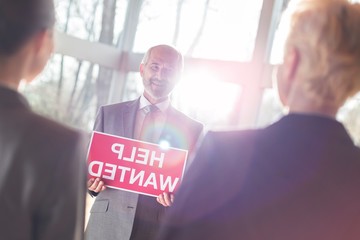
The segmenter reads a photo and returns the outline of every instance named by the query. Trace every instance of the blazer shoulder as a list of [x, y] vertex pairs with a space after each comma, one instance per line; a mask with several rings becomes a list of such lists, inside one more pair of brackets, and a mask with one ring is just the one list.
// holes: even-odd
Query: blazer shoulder
[[81, 132], [74, 128], [61, 123], [36, 113], [29, 109], [22, 109], [13, 112], [7, 116], [7, 123], [8, 127], [13, 129], [14, 133], [18, 133], [25, 132], [28, 134], [39, 135], [43, 134], [54, 135], [71, 135], [76, 136]]
[[34, 131], [35, 130], [38, 132], [47, 132], [50, 134], [54, 134], [62, 136], [75, 137], [79, 135], [80, 135], [80, 130], [79, 130], [56, 121], [42, 116], [35, 113], [33, 114], [31, 121], [31, 125], [35, 127]]
[[133, 101], [128, 101], [117, 103], [110, 104], [101, 106], [100, 108], [105, 110], [106, 111], [110, 110], [113, 111], [115, 109], [119, 109], [131, 107], [136, 105], [138, 101], [139, 100], [131, 100]]
[[230, 130], [211, 130], [207, 131], [205, 135], [205, 139], [207, 139], [212, 142], [216, 145], [224, 145], [229, 146], [233, 143], [234, 145], [245, 144], [255, 143], [260, 136], [262, 135], [263, 129], [254, 129], [238, 130], [234, 129], [232, 130], [228, 129]]
[[202, 129], [204, 125], [200, 122], [194, 119], [180, 111], [173, 107], [171, 107], [170, 110], [170, 117], [177, 120], [179, 122], [181, 122], [186, 125], [193, 125], [194, 127]]
[[70, 126], [68, 126], [59, 122], [43, 116], [28, 109], [24, 109], [10, 116], [13, 121], [9, 123], [8, 127], [10, 128], [14, 136], [18, 136], [13, 141], [18, 141], [23, 146], [27, 145], [26, 149], [34, 149], [35, 152], [38, 149], [43, 149], [43, 151], [51, 151], [51, 149], [61, 152], [63, 147], [69, 151], [73, 151], [75, 148], [80, 146], [79, 143], [84, 144], [88, 138], [85, 133]]
[[86, 152], [86, 148], [87, 136], [80, 131], [64, 125], [60, 123], [37, 114], [29, 110], [22, 110], [10, 116], [13, 121], [8, 123], [7, 124], [8, 132], [12, 134], [8, 138], [8, 145], [13, 146], [7, 150], [10, 152], [18, 152], [19, 156], [25, 156], [30, 161], [43, 163], [43, 165], [55, 163], [59, 160], [67, 162], [73, 161], [73, 159], [84, 156]]

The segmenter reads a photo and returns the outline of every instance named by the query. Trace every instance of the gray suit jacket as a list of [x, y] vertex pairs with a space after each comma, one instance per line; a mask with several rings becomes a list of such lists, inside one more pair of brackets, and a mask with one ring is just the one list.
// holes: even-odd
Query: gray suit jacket
[[356, 240], [360, 238], [360, 149], [355, 146], [343, 126], [335, 120], [319, 116], [291, 114], [265, 129], [227, 132], [211, 132], [205, 137], [192, 166], [187, 173], [177, 195], [173, 206], [167, 211], [159, 240], [272, 240]]
[[83, 234], [84, 210], [86, 191], [86, 167], [84, 157], [85, 141], [79, 133], [38, 115], [30, 110], [26, 101], [19, 93], [6, 88], [0, 87], [0, 213], [0, 229], [1, 239], [10, 240], [14, 239], [29, 240], [64, 240], [81, 239]]
[[[92, 208], [86, 232], [86, 240], [129, 240], [133, 225], [138, 198], [138, 194], [108, 188], [97, 196]], [[115, 135], [133, 138], [135, 119], [139, 104], [139, 98], [138, 100], [121, 103], [105, 106], [100, 108], [95, 124], [94, 130]], [[162, 133], [160, 139], [165, 139], [170, 143], [171, 147], [192, 150], [196, 142], [202, 131], [203, 125], [199, 123], [173, 108], [169, 106], [166, 122]]]

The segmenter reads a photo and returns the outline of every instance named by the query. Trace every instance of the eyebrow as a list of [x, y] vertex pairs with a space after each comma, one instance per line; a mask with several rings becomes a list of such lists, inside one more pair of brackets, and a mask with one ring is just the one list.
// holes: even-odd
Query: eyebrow
[[[172, 70], [176, 69], [176, 66], [166, 66], [165, 64], [165, 68], [168, 69]], [[158, 65], [156, 66], [161, 65], [163, 65], [157, 62], [151, 62], [148, 64], [153, 65]]]

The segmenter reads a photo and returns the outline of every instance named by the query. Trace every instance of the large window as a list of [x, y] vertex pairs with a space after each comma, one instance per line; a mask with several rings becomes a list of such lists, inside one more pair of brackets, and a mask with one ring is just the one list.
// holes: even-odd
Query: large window
[[22, 86], [20, 90], [26, 95], [33, 109], [41, 114], [69, 125], [89, 131], [92, 127], [96, 109], [96, 101], [97, 95], [104, 93], [99, 91], [102, 87], [98, 85], [99, 66], [86, 61], [82, 61], [69, 57], [63, 56], [59, 54], [55, 54], [50, 60], [44, 71], [35, 81], [30, 84]]
[[[34, 109], [40, 113], [72, 126], [90, 131], [99, 106], [115, 101], [111, 97], [115, 96], [118, 102], [137, 98], [142, 91], [141, 79], [137, 71], [139, 62], [113, 64], [114, 69], [105, 66], [111, 66], [100, 61], [89, 62], [88, 53], [69, 56], [63, 54], [73, 54], [63, 49], [68, 48], [77, 51], [90, 52], [92, 61], [99, 55], [101, 59], [106, 59], [106, 54], [97, 47], [83, 47], [91, 42], [99, 42], [113, 47], [112, 53], [117, 52], [120, 58], [125, 53], [131, 55], [142, 54], [152, 45], [162, 43], [173, 44], [182, 51], [187, 58], [197, 58], [197, 65], [186, 64], [183, 79], [173, 93], [173, 103], [178, 109], [210, 126], [225, 126], [229, 124], [229, 119], [235, 114], [233, 110], [244, 91], [239, 82], [244, 81], [245, 76], [238, 74], [237, 63], [252, 60], [263, 0], [201, 0], [197, 1], [185, 0], [145, 0], [141, 1], [117, 0], [55, 0], [57, 15], [56, 31], [71, 37], [67, 38], [68, 46], [61, 46], [60, 54], [54, 54], [45, 71], [30, 85], [22, 88]], [[231, 68], [224, 61], [221, 66], [216, 63], [207, 64], [207, 59], [229, 61]], [[133, 27], [134, 22], [138, 22], [137, 26]]]
[[[172, 105], [179, 110], [200, 121], [210, 128], [215, 127], [221, 127], [229, 125], [229, 119], [231, 119], [235, 105], [241, 93], [241, 86], [237, 84], [221, 81], [204, 70], [198, 69], [198, 71], [191, 71], [185, 72], [181, 80], [175, 88], [172, 94]], [[135, 100], [143, 91], [143, 87], [141, 78], [139, 72], [133, 72], [128, 75], [127, 84], [125, 92], [125, 100]]]
[[231, 119], [237, 118], [235, 108], [243, 92], [240, 83], [245, 80], [246, 74], [234, 68], [229, 68], [234, 74], [223, 71], [219, 75], [220, 64], [208, 65], [205, 59], [232, 61], [228, 64], [235, 66], [234, 62], [250, 62], [253, 57], [258, 28], [263, 1], [259, 0], [244, 1], [232, 0], [201, 0], [197, 1], [185, 0], [162, 0], [156, 1], [144, 0], [139, 17], [133, 51], [143, 53], [150, 46], [163, 43], [175, 45], [187, 58], [203, 59], [203, 63], [193, 66], [191, 62], [185, 64], [185, 72], [182, 80], [175, 90], [173, 96], [173, 104], [180, 110], [202, 122], [209, 127], [221, 127], [231, 125]]
[[245, 1], [233, 0], [159, 0], [155, 1], [151, 0], [145, 0], [141, 10], [134, 48], [134, 52], [144, 52], [151, 45], [162, 43], [170, 43], [178, 47], [186, 56], [190, 56], [198, 58], [205, 58], [240, 61], [249, 61], [252, 57], [262, 4], [262, 0], [249, 0]]
[[128, 0], [55, 0], [55, 4], [57, 16], [56, 29], [62, 32], [85, 40], [94, 41], [99, 41], [111, 45], [116, 45], [121, 35], [124, 25]]

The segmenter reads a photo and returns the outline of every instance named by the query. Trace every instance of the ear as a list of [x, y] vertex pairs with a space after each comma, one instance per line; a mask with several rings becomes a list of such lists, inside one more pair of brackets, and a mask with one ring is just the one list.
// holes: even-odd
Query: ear
[[145, 69], [144, 63], [141, 63], [139, 68], [141, 77], [144, 77], [144, 67]]
[[276, 75], [276, 81], [277, 79], [276, 85], [280, 99], [283, 105], [287, 106], [288, 102], [288, 99], [292, 89], [293, 84], [297, 76], [298, 66], [299, 66], [300, 56], [298, 50], [295, 48], [289, 48], [287, 52], [285, 54], [283, 63], [277, 68]]
[[291, 47], [285, 56], [284, 61], [284, 77], [286, 81], [293, 82], [296, 77], [298, 69], [300, 59], [300, 55], [298, 49], [294, 47]]
[[52, 30], [45, 30], [38, 32], [34, 37], [33, 42], [34, 48], [35, 53], [40, 54], [52, 52], [54, 46], [53, 41], [53, 34]]
[[47, 62], [53, 50], [54, 46], [52, 32], [52, 30], [45, 30], [37, 33], [33, 36], [31, 44], [32, 58], [31, 62], [29, 66], [29, 70], [28, 75], [26, 79], [30, 81], [36, 77], [43, 69]]

